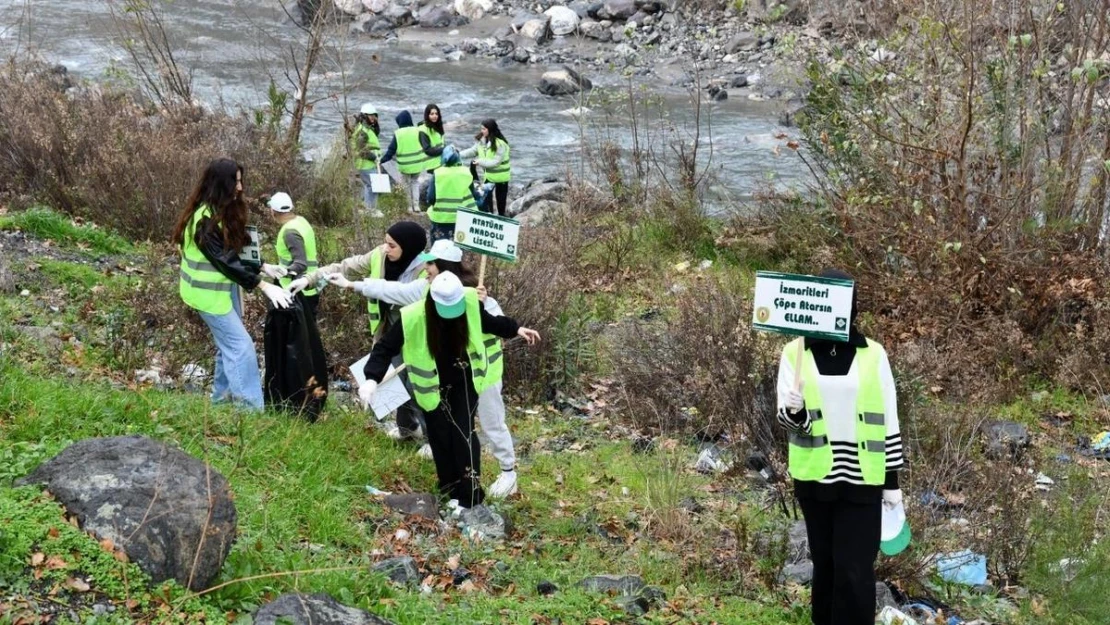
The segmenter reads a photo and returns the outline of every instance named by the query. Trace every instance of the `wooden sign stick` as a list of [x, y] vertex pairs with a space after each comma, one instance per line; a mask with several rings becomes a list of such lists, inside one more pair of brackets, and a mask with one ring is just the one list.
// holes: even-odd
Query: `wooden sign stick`
[[480, 287], [484, 286], [484, 278], [486, 269], [487, 255], [481, 255], [479, 270], [478, 285]]
[[379, 386], [386, 383], [393, 378], [399, 375], [406, 367], [408, 363], [402, 363], [400, 366], [396, 367], [390, 372], [385, 375], [379, 384]]
[[804, 344], [804, 337], [799, 337], [798, 340], [797, 354], [795, 362], [795, 369], [794, 390], [800, 393], [802, 385], [802, 369], [804, 365], [804, 353], [805, 349]]

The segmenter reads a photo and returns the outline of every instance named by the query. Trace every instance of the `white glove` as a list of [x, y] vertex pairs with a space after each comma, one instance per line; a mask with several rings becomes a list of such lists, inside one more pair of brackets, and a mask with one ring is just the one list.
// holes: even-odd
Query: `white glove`
[[369, 409], [372, 397], [378, 387], [378, 383], [373, 381], [368, 380], [359, 386], [358, 395], [364, 409]]
[[899, 489], [894, 489], [892, 490], [883, 490], [882, 500], [884, 505], [890, 508], [894, 508], [903, 501], [902, 491]]
[[303, 290], [308, 287], [308, 281], [306, 277], [301, 277], [294, 280], [287, 286], [286, 290], [291, 294], [295, 294]]
[[802, 393], [802, 388], [805, 384], [801, 384], [797, 389], [792, 388], [787, 392], [784, 405], [790, 412], [800, 412], [804, 407], [804, 397]]
[[342, 274], [337, 273], [335, 274], [331, 274], [326, 277], [329, 283], [336, 286], [340, 288], [351, 288], [352, 282], [345, 278]]
[[265, 275], [275, 280], [286, 276], [288, 272], [287, 268], [283, 266], [263, 263], [261, 272]]
[[274, 284], [266, 282], [260, 282], [259, 287], [263, 293], [271, 302], [277, 308], [288, 308], [292, 302], [292, 296], [282, 288]]

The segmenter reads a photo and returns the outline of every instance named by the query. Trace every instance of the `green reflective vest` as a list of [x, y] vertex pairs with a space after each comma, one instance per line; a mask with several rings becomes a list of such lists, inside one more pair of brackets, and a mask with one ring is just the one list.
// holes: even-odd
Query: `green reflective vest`
[[[856, 449], [864, 482], [870, 485], [880, 485], [885, 482], [886, 460], [886, 438], [885, 405], [881, 389], [879, 373], [881, 346], [867, 339], [867, 348], [857, 348], [855, 358], [859, 382], [856, 404]], [[804, 354], [801, 369], [805, 407], [812, 425], [810, 434], [790, 432], [788, 451], [788, 471], [795, 480], [816, 481], [823, 479], [832, 471], [833, 454], [828, 435], [828, 426], [822, 415], [822, 402], [817, 385], [818, 372], [812, 353], [807, 350]], [[784, 348], [784, 355], [794, 361], [795, 372], [800, 364], [796, 362], [797, 342], [804, 339], [795, 339]]]
[[[424, 299], [401, 308], [401, 316], [404, 339], [402, 354], [413, 390], [416, 403], [425, 411], [434, 410], [441, 402], [439, 380], [435, 359], [428, 348], [425, 303]], [[500, 379], [493, 377], [487, 367], [487, 359], [481, 328], [481, 306], [475, 288], [465, 288], [466, 315], [468, 335], [467, 351], [471, 375], [476, 392], [480, 393]]]
[[184, 239], [181, 249], [181, 257], [179, 276], [179, 295], [186, 304], [199, 311], [216, 315], [224, 315], [232, 311], [232, 290], [238, 287], [233, 281], [222, 274], [208, 261], [195, 242], [196, 227], [203, 218], [212, 218], [212, 210], [206, 205], [202, 205], [195, 210], [191, 221], [184, 233]]
[[366, 147], [373, 150], [377, 154], [380, 149], [380, 144], [379, 139], [370, 126], [360, 123], [355, 128], [350, 140], [350, 147], [351, 151], [355, 156], [355, 169], [360, 171], [365, 170], [372, 170], [376, 169], [376, 161], [364, 159], [360, 156], [362, 151], [360, 144], [362, 135], [364, 135]]
[[[377, 331], [382, 320], [379, 305], [379, 301], [375, 299], [367, 299], [367, 308], [369, 316], [369, 329], [372, 336], [376, 336]], [[376, 247], [371, 253], [369, 279], [379, 279], [383, 277], [384, 265], [384, 260], [382, 251], [380, 247]]]
[[420, 130], [415, 127], [397, 128], [395, 133], [396, 145], [396, 153], [395, 157], [400, 173], [408, 175], [416, 175], [424, 171], [425, 156], [419, 140]]
[[[298, 216], [281, 226], [277, 236], [276, 250], [279, 262], [282, 266], [289, 267], [293, 262], [292, 254], [285, 242], [285, 236], [287, 229], [297, 232], [304, 242], [307, 266], [305, 273], [310, 273], [315, 271], [319, 268], [315, 235], [313, 229], [307, 220], [302, 216]], [[287, 287], [297, 276], [287, 276], [279, 280], [282, 287]], [[313, 296], [318, 293], [312, 284], [302, 292], [307, 296]]]
[[[511, 148], [508, 143], [504, 143], [505, 149], [505, 160], [498, 165], [484, 170], [484, 180], [488, 182], [499, 183], [506, 183], [510, 181], [511, 177], [511, 168], [510, 164], [511, 154]], [[496, 157], [496, 150], [491, 146], [479, 146], [478, 153], [479, 159], [484, 160], [492, 159]]]
[[[435, 130], [426, 126], [422, 123], [416, 127], [429, 138], [430, 147], [444, 146], [444, 137]], [[423, 168], [428, 171], [433, 171], [440, 167], [441, 163], [441, 156], [424, 156]]]
[[427, 210], [429, 218], [432, 222], [440, 224], [455, 224], [457, 219], [457, 210], [461, 208], [476, 210], [477, 204], [471, 189], [473, 178], [468, 168], [463, 166], [449, 166], [443, 167], [436, 171], [434, 176], [435, 192], [435, 204]]

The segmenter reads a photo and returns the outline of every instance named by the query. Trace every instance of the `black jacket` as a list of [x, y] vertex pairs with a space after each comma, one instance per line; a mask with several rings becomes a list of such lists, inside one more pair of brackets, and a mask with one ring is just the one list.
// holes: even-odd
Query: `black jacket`
[[244, 264], [239, 257], [239, 250], [225, 249], [222, 231], [218, 225], [209, 229], [208, 224], [211, 218], [201, 218], [197, 225], [195, 242], [207, 260], [222, 274], [247, 290], [252, 290], [261, 282], [260, 267]]

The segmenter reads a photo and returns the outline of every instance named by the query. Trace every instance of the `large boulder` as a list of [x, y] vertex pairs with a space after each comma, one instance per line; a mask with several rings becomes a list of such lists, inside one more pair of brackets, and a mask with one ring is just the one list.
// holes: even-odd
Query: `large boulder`
[[592, 89], [592, 83], [586, 78], [581, 76], [574, 70], [564, 66], [562, 69], [549, 71], [544, 73], [537, 88], [541, 94], [551, 96], [572, 95]]
[[635, 0], [607, 0], [604, 4], [604, 14], [607, 14], [608, 19], [624, 21], [636, 14], [638, 10]]
[[520, 28], [520, 34], [524, 37], [541, 44], [551, 39], [551, 32], [549, 24], [550, 20], [546, 15], [541, 18], [533, 18], [526, 20]]
[[479, 20], [492, 10], [493, 6], [492, 0], [455, 0], [454, 7], [456, 12], [472, 21]]
[[441, 6], [437, 6], [429, 9], [420, 16], [419, 25], [422, 28], [447, 28], [453, 26], [454, 14], [449, 8]]
[[334, 3], [337, 9], [343, 13], [350, 16], [356, 16], [363, 12], [364, 8], [362, 0], [334, 0]]
[[745, 31], [737, 34], [725, 45], [724, 50], [727, 54], [735, 54], [739, 52], [756, 50], [760, 44], [759, 36], [754, 33], [749, 31]]
[[415, 19], [410, 8], [399, 4], [391, 4], [383, 14], [390, 23], [399, 28], [410, 26], [415, 23]]
[[78, 521], [81, 527], [102, 539], [109, 539], [156, 582], [173, 579], [193, 590], [206, 589], [217, 576], [236, 536], [237, 513], [227, 481], [220, 473], [181, 450], [142, 436], [85, 439], [72, 445], [22, 479], [17, 483], [44, 485]]
[[562, 36], [574, 33], [578, 26], [580, 19], [578, 14], [572, 9], [565, 6], [560, 6], [556, 5], [546, 10], [544, 14], [550, 18], [549, 26], [553, 34], [557, 36]]
[[363, 610], [343, 605], [327, 594], [319, 593], [310, 595], [299, 593], [288, 593], [280, 596], [270, 603], [261, 607], [253, 616], [253, 625], [393, 625], [392, 622]]
[[570, 187], [567, 183], [556, 179], [544, 179], [531, 182], [525, 189], [523, 195], [509, 204], [508, 214], [515, 217], [535, 208], [538, 203], [542, 201], [565, 202]]
[[569, 212], [570, 208], [568, 203], [552, 200], [540, 200], [525, 211], [518, 215], [517, 219], [520, 224], [527, 226], [536, 226], [566, 214]]

